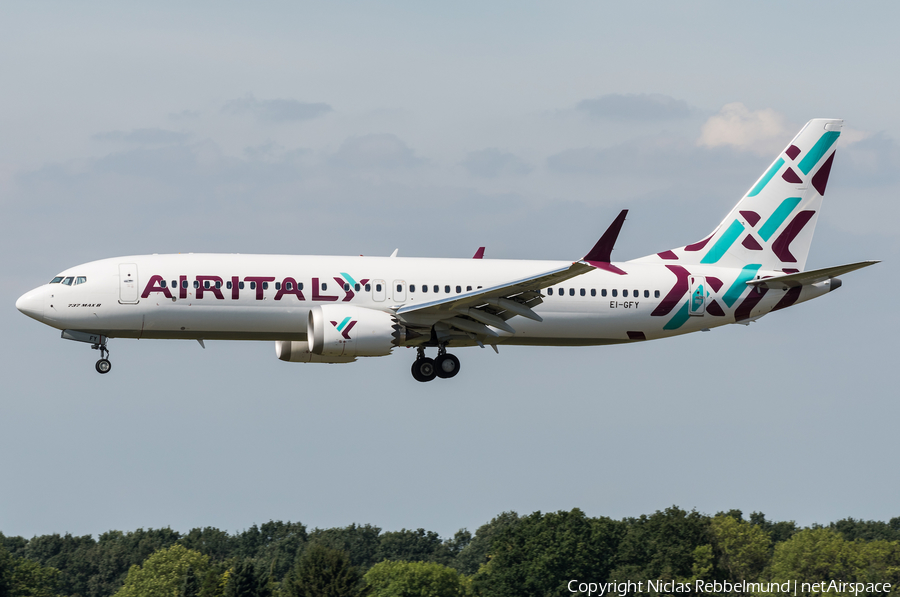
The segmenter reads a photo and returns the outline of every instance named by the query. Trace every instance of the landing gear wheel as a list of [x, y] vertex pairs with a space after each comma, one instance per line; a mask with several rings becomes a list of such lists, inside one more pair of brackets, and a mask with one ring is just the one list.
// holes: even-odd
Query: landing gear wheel
[[435, 362], [435, 367], [437, 376], [446, 379], [454, 377], [459, 372], [460, 366], [460, 360], [453, 354], [446, 353], [438, 356]]
[[413, 377], [420, 382], [427, 382], [433, 380], [437, 375], [437, 370], [434, 360], [426, 357], [424, 357], [416, 360], [413, 364], [411, 369]]
[[104, 358], [97, 361], [95, 367], [98, 373], [103, 374], [108, 373], [111, 369], [111, 362], [107, 359]]

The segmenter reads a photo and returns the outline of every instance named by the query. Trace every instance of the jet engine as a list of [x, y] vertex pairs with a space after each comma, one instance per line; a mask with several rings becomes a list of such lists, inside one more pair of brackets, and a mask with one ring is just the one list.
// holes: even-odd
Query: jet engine
[[390, 313], [366, 308], [346, 305], [321, 305], [312, 308], [309, 313], [307, 334], [311, 352], [316, 355], [335, 357], [378, 356], [388, 355], [394, 347], [402, 345], [409, 338], [421, 335], [408, 329], [397, 321]]
[[310, 351], [308, 342], [304, 341], [276, 341], [275, 345], [276, 353], [278, 359], [288, 362], [319, 363], [350, 363], [356, 361], [356, 357], [350, 356], [346, 357], [342, 356], [323, 356], [314, 354]]

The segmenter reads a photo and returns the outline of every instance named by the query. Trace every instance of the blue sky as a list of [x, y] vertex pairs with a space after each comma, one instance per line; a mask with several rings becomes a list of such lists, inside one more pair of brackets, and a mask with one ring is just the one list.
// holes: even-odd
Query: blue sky
[[[7, 534], [99, 533], [112, 528], [214, 526], [233, 531], [271, 519], [298, 520], [317, 527], [370, 523], [389, 529], [425, 527], [447, 536], [462, 527], [475, 528], [500, 512], [583, 508], [589, 515], [632, 516], [677, 504], [709, 513], [736, 508], [809, 524], [851, 516], [884, 520], [899, 515], [900, 482], [892, 474], [898, 408], [892, 373], [895, 356], [900, 171], [897, 7], [845, 7], [836, 3], [748, 7], [707, 2], [616, 5], [594, 3], [385, 3], [155, 4], [49, 3], [6, 5], [0, 10], [0, 195], [5, 388], [0, 403], [0, 530]], [[742, 326], [632, 347], [461, 349], [462, 373], [450, 383], [417, 384], [407, 373], [413, 355], [399, 354], [342, 367], [277, 362], [271, 343], [182, 342], [117, 340], [111, 343], [114, 372], [102, 378], [92, 370], [96, 354], [16, 312], [15, 298], [73, 264], [116, 255], [174, 252], [349, 254], [467, 257], [484, 244], [489, 258], [573, 259], [583, 255], [622, 207], [631, 209], [614, 257], [628, 259], [697, 241], [709, 233], [804, 122], [813, 117], [843, 117], [845, 124], [808, 268], [881, 258], [882, 265], [846, 276], [840, 292]]]

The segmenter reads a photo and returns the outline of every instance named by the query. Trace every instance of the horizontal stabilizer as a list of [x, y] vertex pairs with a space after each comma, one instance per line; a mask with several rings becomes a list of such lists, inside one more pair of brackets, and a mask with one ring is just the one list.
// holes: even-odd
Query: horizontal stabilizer
[[825, 281], [831, 278], [879, 263], [876, 259], [856, 263], [802, 272], [792, 273], [784, 275], [748, 281], [746, 283], [751, 286], [768, 289], [784, 289], [806, 285], [810, 285]]

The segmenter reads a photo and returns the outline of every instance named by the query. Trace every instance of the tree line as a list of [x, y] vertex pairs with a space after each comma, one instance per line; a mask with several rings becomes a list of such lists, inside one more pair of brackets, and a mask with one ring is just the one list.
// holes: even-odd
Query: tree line
[[212, 527], [196, 528], [184, 534], [168, 528], [104, 533], [98, 537], [51, 534], [26, 538], [0, 535], [0, 597], [359, 597], [448, 597], [475, 596], [506, 597], [572, 595], [570, 580], [595, 583], [658, 580], [692, 583], [696, 581], [841, 581], [900, 585], [900, 516], [887, 522], [846, 519], [834, 523], [800, 528], [792, 522], [775, 522], [754, 511], [747, 519], [738, 509], [711, 516], [673, 507], [635, 518], [587, 517], [580, 509], [522, 516], [505, 511], [472, 534], [464, 528], [448, 539], [426, 529], [386, 531], [368, 524], [326, 529], [308, 529], [303, 523], [272, 521], [232, 534]]

